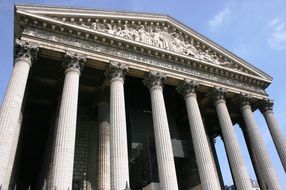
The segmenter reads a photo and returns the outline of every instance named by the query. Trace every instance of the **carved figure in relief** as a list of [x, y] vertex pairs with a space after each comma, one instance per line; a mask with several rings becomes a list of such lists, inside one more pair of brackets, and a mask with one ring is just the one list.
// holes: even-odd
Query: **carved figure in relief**
[[106, 28], [104, 24], [93, 22], [91, 25], [91, 29], [100, 31], [101, 32], [105, 32], [106, 30]]
[[91, 27], [93, 30], [97, 30], [97, 23], [93, 22], [91, 25]]
[[153, 45], [153, 40], [152, 36], [153, 30], [151, 26], [149, 26], [149, 28], [148, 26], [146, 30], [147, 42], [145, 42], [149, 45]]
[[183, 40], [182, 42], [179, 38], [179, 34], [175, 33], [172, 33], [173, 39], [173, 43], [170, 45], [172, 45], [172, 49], [176, 52], [183, 54], [185, 49], [187, 48], [184, 47]]
[[148, 44], [148, 42], [150, 39], [149, 40], [150, 36], [151, 35], [147, 35], [149, 34], [145, 31], [144, 25], [140, 25], [138, 31], [140, 37], [140, 41], [143, 43]]
[[134, 40], [136, 41], [140, 41], [140, 37], [139, 33], [135, 28], [131, 27], [130, 28], [130, 32], [133, 37]]
[[120, 30], [118, 34], [118, 36], [132, 40], [133, 40], [133, 37], [127, 25], [126, 24], [123, 26], [123, 30]]
[[167, 27], [164, 27], [162, 31], [158, 34], [160, 34], [161, 41], [162, 39], [162, 44], [163, 48], [171, 51], [174, 51], [172, 44], [174, 40], [173, 41], [173, 37], [169, 34]]
[[185, 47], [184, 53], [183, 51], [184, 54], [189, 56], [190, 55], [194, 57], [198, 54], [198, 50], [191, 44], [188, 42], [183, 42], [183, 46]]
[[81, 25], [87, 28], [90, 28], [97, 31], [104, 32], [131, 40], [134, 40], [140, 42], [160, 48], [166, 49], [172, 51], [189, 56], [192, 56], [197, 59], [204, 60], [218, 65], [229, 66], [233, 64], [226, 60], [222, 61], [216, 54], [217, 53], [212, 53], [208, 50], [203, 51], [199, 44], [195, 46], [191, 43], [189, 41], [185, 41], [184, 38], [175, 32], [171, 33], [169, 32], [167, 27], [160, 28], [159, 26], [155, 27], [149, 26], [147, 27], [143, 25], [136, 25], [128, 26], [127, 24], [121, 25], [113, 25], [109, 23], [106, 24], [93, 22], [89, 27], [82, 23]]
[[120, 36], [122, 29], [122, 28], [123, 27], [119, 26], [116, 28], [115, 35]]
[[88, 26], [83, 23], [80, 25], [86, 28], [90, 28], [90, 26]]
[[210, 54], [209, 51], [209, 50], [204, 51], [206, 52], [202, 52], [203, 58], [202, 56], [203, 60], [205, 60], [209, 62], [214, 63], [219, 65], [218, 58], [218, 56], [216, 59], [214, 54]]
[[220, 65], [225, 66], [230, 66], [231, 64], [231, 62], [226, 59], [222, 62], [220, 62]]
[[152, 33], [153, 41], [153, 45], [160, 48], [163, 48], [163, 42], [160, 36], [161, 31], [160, 28], [156, 27], [154, 32]]
[[203, 59], [209, 62], [213, 62], [213, 60], [211, 56], [210, 57], [209, 53], [207, 49], [206, 51], [202, 53], [204, 55]]
[[[198, 59], [203, 60], [205, 59], [205, 52], [198, 48], [198, 53], [197, 55], [196, 53], [194, 57]], [[198, 45], [198, 47], [199, 47], [199, 46]]]
[[218, 65], [221, 65], [221, 61], [220, 63], [219, 58], [215, 53], [211, 54], [210, 55], [212, 59], [214, 61], [212, 62]]
[[114, 35], [115, 35], [116, 31], [114, 30], [116, 29], [114, 25], [114, 29], [110, 23], [108, 23], [107, 26], [107, 33]]
[[190, 56], [190, 55], [194, 57], [198, 54], [199, 54], [199, 53], [195, 47], [188, 42], [185, 42], [182, 38], [181, 40], [179, 35], [180, 34], [178, 34], [174, 32], [173, 34], [172, 32], [173, 38], [174, 36], [173, 48], [175, 52], [178, 52], [183, 54], [186, 55]]

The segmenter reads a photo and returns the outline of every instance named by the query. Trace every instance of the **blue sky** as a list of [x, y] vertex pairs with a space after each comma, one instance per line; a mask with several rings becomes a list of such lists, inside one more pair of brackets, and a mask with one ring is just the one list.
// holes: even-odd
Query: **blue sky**
[[[286, 78], [284, 73], [286, 73], [286, 0], [242, 0], [238, 1], [232, 0], [220, 0], [216, 1], [206, 0], [197, 1], [193, 0], [125, 0], [88, 0], [84, 1], [76, 0], [50, 0], [36, 1], [28, 0], [26, 1], [16, 1], [18, 3], [29, 3], [70, 6], [99, 9], [105, 9], [148, 12], [167, 14], [173, 17], [227, 49], [241, 57], [273, 77], [273, 83], [268, 87], [267, 91], [271, 98], [275, 100], [274, 111], [285, 136], [286, 132]], [[11, 0], [0, 0], [0, 101], [1, 103], [7, 85], [12, 68], [13, 30], [13, 4], [16, 2]], [[255, 116], [266, 144], [271, 159], [274, 165], [281, 182], [282, 186], [286, 186], [285, 174], [279, 159], [263, 117], [257, 110]], [[221, 140], [217, 139], [216, 145], [223, 174], [225, 184], [232, 184], [231, 174], [227, 165], [227, 161]], [[253, 179], [255, 177], [245, 144], [240, 128], [235, 126], [239, 140], [250, 175]]]

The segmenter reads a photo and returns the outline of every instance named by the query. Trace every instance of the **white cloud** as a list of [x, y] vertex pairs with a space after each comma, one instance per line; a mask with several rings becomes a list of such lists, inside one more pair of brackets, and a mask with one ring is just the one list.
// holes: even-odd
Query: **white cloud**
[[272, 20], [269, 24], [270, 28], [271, 27], [275, 25], [280, 21], [279, 18], [276, 18]]
[[285, 19], [284, 21], [278, 18], [274, 18], [269, 24], [269, 25], [271, 32], [270, 36], [268, 39], [268, 43], [270, 47], [275, 49], [282, 50], [286, 50], [286, 23]]
[[228, 8], [225, 8], [220, 11], [212, 18], [208, 21], [208, 25], [209, 29], [213, 32], [217, 30], [217, 28], [223, 24], [229, 16], [230, 16], [231, 12]]

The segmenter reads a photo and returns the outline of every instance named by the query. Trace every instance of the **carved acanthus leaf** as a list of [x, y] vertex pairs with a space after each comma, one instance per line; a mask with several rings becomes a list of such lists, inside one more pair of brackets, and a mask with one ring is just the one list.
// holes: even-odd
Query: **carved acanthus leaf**
[[125, 79], [125, 76], [129, 69], [129, 67], [125, 64], [120, 63], [118, 62], [110, 61], [108, 69], [105, 73], [105, 75], [106, 75], [108, 79], [119, 78]]
[[242, 109], [244, 106], [250, 106], [251, 104], [252, 95], [247, 94], [243, 93], [241, 93], [239, 100], [239, 102]]
[[77, 71], [82, 71], [84, 65], [83, 65], [86, 60], [85, 56], [83, 55], [78, 54], [74, 52], [66, 51], [65, 55], [65, 59], [63, 63], [63, 67], [66, 69], [70, 69], [71, 68], [79, 70]]
[[226, 92], [227, 94], [227, 89], [220, 87], [215, 87], [211, 93], [213, 97], [213, 102], [215, 103], [221, 100], [225, 100]]
[[189, 80], [185, 79], [181, 84], [181, 85], [177, 87], [177, 91], [185, 97], [185, 96], [189, 94], [194, 94], [195, 96], [196, 92], [196, 91], [199, 85], [200, 84], [196, 81]]
[[16, 39], [15, 42], [15, 50], [14, 48], [15, 54], [14, 52], [15, 58], [17, 58], [24, 57], [29, 59], [33, 62], [37, 59], [37, 55], [39, 50], [39, 46], [38, 44], [30, 43], [27, 42], [22, 40]]
[[273, 111], [273, 109], [274, 101], [269, 99], [264, 99], [261, 104], [261, 105], [259, 109], [262, 114], [263, 114], [269, 111]]
[[145, 79], [143, 81], [144, 85], [149, 89], [150, 89], [156, 86], [157, 87], [163, 88], [163, 82], [166, 78], [166, 75], [162, 73], [154, 71], [150, 71], [145, 77]]

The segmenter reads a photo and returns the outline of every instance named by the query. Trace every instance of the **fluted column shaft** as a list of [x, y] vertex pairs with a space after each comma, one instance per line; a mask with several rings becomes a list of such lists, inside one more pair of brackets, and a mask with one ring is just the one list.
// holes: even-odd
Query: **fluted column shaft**
[[224, 183], [222, 174], [218, 158], [217, 153], [215, 146], [216, 140], [213, 136], [211, 140], [210, 138], [210, 144], [211, 142], [210, 146], [212, 150], [212, 153], [213, 157], [216, 170], [216, 175], [217, 173], [218, 180], [220, 184], [220, 188], [223, 189], [224, 187]]
[[97, 167], [98, 155], [98, 132], [97, 128], [98, 124], [98, 121], [91, 121], [90, 124], [88, 132], [89, 139], [88, 150], [88, 168], [87, 179], [88, 177], [87, 186], [88, 186], [87, 190], [92, 190], [97, 189], [97, 171], [98, 165]]
[[[47, 140], [45, 145], [45, 149], [43, 154], [44, 158], [41, 162], [41, 165], [38, 177], [38, 183], [37, 188], [43, 188], [44, 185], [47, 188], [44, 190], [48, 189], [51, 184], [51, 174], [52, 162], [54, 147], [55, 137], [57, 122], [56, 123], [59, 110], [60, 102], [56, 104], [58, 105], [56, 110], [53, 110], [53, 112], [51, 118], [51, 122], [49, 128], [49, 130], [47, 136]], [[61, 93], [60, 95], [57, 97], [60, 97]]]
[[253, 147], [250, 142], [250, 138], [252, 137], [248, 135], [250, 134], [246, 132], [245, 127], [246, 126], [241, 126], [245, 140], [247, 147], [251, 160], [255, 173], [257, 180], [259, 184], [260, 189], [263, 190], [267, 190], [266, 186], [265, 181], [263, 178], [260, 166], [258, 162], [257, 157], [255, 154], [254, 148]]
[[189, 122], [192, 138], [194, 148], [195, 152], [196, 160], [198, 167], [202, 189], [207, 190], [220, 190], [220, 184], [216, 173], [216, 169], [214, 165], [214, 162], [212, 158], [211, 148], [209, 145], [206, 133], [202, 119], [198, 104], [195, 89], [196, 91], [197, 84], [192, 81], [184, 81], [183, 85], [177, 89], [184, 95], [184, 97], [186, 104]]
[[22, 41], [16, 40], [16, 48], [19, 48], [19, 51], [16, 56], [13, 70], [4, 97], [0, 111], [0, 187], [2, 184], [2, 189], [8, 189], [9, 182], [5, 184], [5, 181], [10, 181], [11, 172], [12, 168], [9, 163], [11, 158], [14, 163], [14, 156], [10, 158], [13, 147], [13, 141], [18, 141], [19, 135], [15, 136], [17, 132], [18, 122], [20, 118], [20, 114], [24, 95], [27, 81], [34, 53], [39, 50], [37, 46], [28, 44]]
[[110, 79], [110, 158], [111, 168], [110, 166], [111, 174], [111, 190], [122, 190], [128, 186], [129, 188], [129, 167], [128, 156], [127, 133], [126, 122], [125, 107], [124, 86], [123, 88], [124, 82], [124, 77], [128, 69], [127, 66], [115, 62], [111, 62], [109, 66], [109, 70], [107, 71], [107, 75]]
[[73, 169], [74, 161], [75, 139], [76, 133], [77, 111], [78, 98], [79, 84], [80, 71], [82, 66], [83, 59], [79, 57], [73, 53], [68, 53], [66, 56], [66, 60], [64, 63], [66, 67], [64, 84], [63, 88], [61, 101], [58, 120], [58, 127], [57, 125], [54, 153], [52, 171], [52, 189], [72, 189]]
[[155, 140], [156, 151], [159, 176], [160, 188], [162, 190], [177, 190], [178, 188], [175, 165], [171, 141], [167, 116], [166, 111], [163, 94], [162, 82], [163, 76], [158, 73], [149, 73], [149, 75], [144, 81], [145, 85], [149, 88], [151, 96], [151, 100], [153, 121]]
[[249, 133], [250, 138], [250, 142], [254, 149], [256, 157], [259, 163], [262, 173], [262, 175], [268, 189], [279, 190], [281, 189], [281, 187], [278, 179], [273, 166], [271, 162], [261, 135], [256, 123], [250, 106], [248, 101], [244, 101], [241, 110], [244, 122], [245, 122], [246, 132]]
[[98, 144], [98, 160], [97, 179], [97, 183], [98, 189], [106, 190], [110, 190], [110, 134], [109, 113], [109, 103], [105, 102], [102, 102], [98, 104], [98, 119], [99, 123], [98, 136], [99, 139]]
[[12, 150], [11, 148], [9, 163], [6, 176], [6, 182], [4, 183], [4, 187], [9, 187], [11, 181], [13, 177], [12, 173], [14, 166], [14, 160], [16, 155], [17, 147], [19, 139], [20, 131], [22, 123], [23, 115], [21, 112], [18, 120], [18, 124], [15, 131], [13, 141]]
[[237, 189], [246, 190], [251, 189], [251, 184], [249, 175], [247, 171], [247, 168], [244, 161], [235, 132], [229, 113], [224, 98], [225, 93], [224, 89], [215, 89], [215, 106], [219, 121], [226, 150], [231, 168], [235, 183]]
[[279, 156], [283, 166], [285, 173], [286, 171], [286, 140], [280, 127], [274, 115], [273, 110], [273, 102], [269, 100], [263, 103], [265, 104], [260, 108], [260, 110], [264, 117], [268, 126], [269, 130], [273, 140]]
[[58, 100], [57, 107], [53, 121], [51, 124], [48, 139], [47, 150], [49, 158], [48, 157], [49, 162], [47, 163], [48, 167], [46, 176], [48, 189], [53, 189], [53, 183], [52, 178], [53, 180], [53, 174], [54, 164], [55, 156], [54, 158], [56, 140], [57, 136], [57, 132], [59, 117], [60, 108], [61, 104], [61, 100], [62, 90], [61, 93], [59, 96]]

